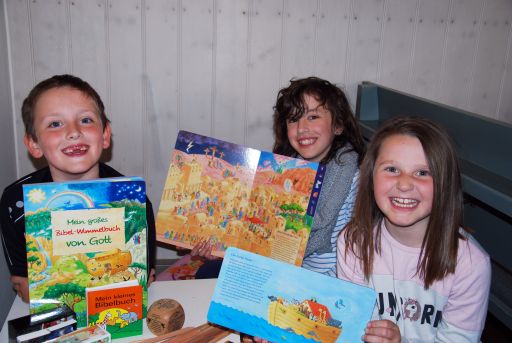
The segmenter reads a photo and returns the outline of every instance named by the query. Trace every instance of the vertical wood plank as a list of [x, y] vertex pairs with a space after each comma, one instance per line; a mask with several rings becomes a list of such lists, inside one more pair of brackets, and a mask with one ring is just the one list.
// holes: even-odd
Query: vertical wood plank
[[467, 68], [472, 66], [477, 47], [479, 24], [478, 24], [483, 6], [481, 0], [453, 0], [453, 5], [452, 14], [448, 20], [448, 27], [444, 71], [441, 76], [442, 78], [439, 100], [449, 105], [469, 110], [469, 87], [471, 79], [471, 68]]
[[350, 0], [319, 0], [319, 14], [316, 32], [316, 53], [314, 74], [320, 77], [328, 80], [341, 86], [345, 86], [346, 80], [345, 68], [348, 46], [348, 33], [350, 17]]
[[411, 73], [411, 65], [413, 53], [412, 49], [413, 45], [413, 37], [416, 19], [417, 1], [403, 0], [387, 0], [383, 25], [383, 33], [381, 51], [381, 56], [379, 68], [378, 82], [389, 87], [397, 89], [407, 89]]
[[249, 87], [247, 91], [247, 120], [245, 144], [251, 147], [262, 149], [271, 149], [273, 143], [272, 124], [272, 109], [279, 89], [287, 84], [282, 85], [280, 77], [282, 22], [283, 2], [272, 0], [259, 0], [253, 2], [250, 21], [249, 50]]
[[316, 54], [316, 46], [317, 8], [317, 1], [305, 0], [286, 0], [285, 3], [282, 48], [281, 75], [281, 84], [287, 84], [293, 78], [300, 78], [310, 76], [314, 70], [314, 62]]
[[178, 16], [180, 11], [179, 2], [175, 0], [146, 0], [145, 20], [146, 26], [145, 34], [146, 48], [145, 52], [146, 56], [146, 110], [148, 114], [147, 130], [143, 133], [146, 142], [144, 154], [145, 163], [147, 167], [147, 182], [152, 201], [157, 209], [170, 161], [171, 153], [174, 147], [179, 126], [178, 115], [178, 105], [179, 83], [178, 62], [179, 44], [178, 40], [179, 28]]
[[93, 1], [71, 1], [69, 18], [71, 27], [70, 32], [71, 47], [72, 73], [82, 78], [93, 86], [100, 95], [105, 104], [108, 116], [110, 111], [108, 100], [107, 79], [108, 63], [106, 21], [105, 23], [106, 5], [105, 0], [97, 0]]
[[216, 138], [226, 140], [240, 144], [244, 144], [245, 128], [246, 122], [247, 66], [249, 7], [249, 0], [234, 1], [230, 0], [217, 0], [216, 13], [216, 21], [215, 78], [214, 90], [213, 133]]
[[383, 13], [383, 0], [353, 0], [352, 6], [350, 36], [349, 37], [350, 50], [349, 59], [347, 65], [347, 94], [350, 100], [352, 107], [355, 108], [357, 85], [361, 80], [375, 81], [377, 77], [377, 73], [379, 60], [379, 54]]
[[142, 72], [141, 7], [140, 1], [134, 0], [110, 0], [108, 12], [109, 37], [108, 38], [110, 55], [109, 66], [111, 83], [110, 88], [111, 103], [110, 107], [113, 135], [113, 152], [111, 164], [121, 172], [127, 175], [136, 175], [144, 177], [143, 148], [145, 121], [143, 117], [142, 95], [143, 91], [141, 78]]
[[476, 61], [474, 68], [474, 75], [471, 86], [470, 97], [470, 110], [493, 118], [497, 118], [497, 110], [498, 96], [505, 65], [507, 49], [506, 43], [508, 39], [512, 8], [512, 2], [508, 0], [494, 0], [492, 1], [487, 1], [482, 19], [480, 36]]
[[68, 1], [56, 0], [40, 1], [42, 0], [32, 0], [30, 3], [30, 14], [33, 38], [32, 39], [35, 73], [35, 77], [37, 82], [56, 74], [62, 74], [71, 72], [71, 61], [70, 57], [71, 53], [69, 25]]
[[506, 70], [502, 77], [503, 79], [503, 86], [500, 95], [499, 99], [498, 120], [500, 120], [512, 124], [512, 58], [512, 13], [511, 13], [508, 21], [509, 31], [507, 51], [506, 66], [505, 68]]
[[438, 91], [441, 79], [443, 56], [445, 38], [449, 9], [449, 0], [420, 0], [420, 6], [415, 41], [413, 67], [413, 73], [410, 87], [413, 94], [431, 99], [437, 100], [439, 95]]
[[213, 14], [215, 1], [189, 0], [182, 2], [182, 19], [181, 62], [181, 77], [180, 81], [181, 91], [181, 99], [180, 128], [200, 134], [210, 135], [212, 128], [212, 102], [213, 62], [213, 55], [214, 37]]
[[29, 156], [23, 143], [24, 127], [21, 117], [21, 108], [22, 102], [35, 83], [33, 65], [33, 57], [31, 41], [32, 40], [31, 31], [31, 27], [28, 0], [5, 1], [7, 24], [9, 28], [9, 34], [8, 39], [10, 48], [10, 52], [12, 83], [14, 99], [13, 104], [14, 109], [12, 115], [15, 119], [14, 124], [14, 131], [16, 150], [16, 156], [17, 176], [21, 176], [34, 171], [34, 166], [28, 157]]

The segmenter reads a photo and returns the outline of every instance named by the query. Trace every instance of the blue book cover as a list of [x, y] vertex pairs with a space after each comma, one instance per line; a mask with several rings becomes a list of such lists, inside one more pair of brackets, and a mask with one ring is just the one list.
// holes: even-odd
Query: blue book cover
[[370, 319], [376, 302], [376, 294], [373, 289], [311, 271], [236, 248], [228, 248], [222, 266], [215, 290], [210, 305], [207, 317], [210, 322], [241, 332], [275, 342], [360, 342], [367, 323]]
[[[146, 242], [147, 232], [145, 183], [140, 177], [120, 177], [71, 182], [57, 182], [23, 185], [25, 218], [27, 261], [30, 303], [30, 313], [37, 313], [64, 303], [70, 307], [77, 315], [78, 327], [86, 327], [86, 288], [108, 285], [129, 280], [136, 280], [143, 288], [143, 313], [146, 314], [147, 300], [147, 265]], [[111, 327], [106, 329], [130, 331], [130, 326], [141, 325], [142, 319], [137, 323], [125, 323], [120, 319], [112, 318]]]

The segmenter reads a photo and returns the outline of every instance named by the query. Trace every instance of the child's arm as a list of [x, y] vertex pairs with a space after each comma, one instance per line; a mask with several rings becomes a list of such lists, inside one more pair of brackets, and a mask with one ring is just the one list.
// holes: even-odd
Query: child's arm
[[14, 289], [24, 302], [27, 303], [29, 302], [29, 295], [28, 278], [26, 277], [18, 276], [14, 275], [9, 278]]
[[369, 343], [397, 343], [401, 342], [401, 337], [399, 328], [396, 324], [391, 321], [387, 320], [375, 320], [369, 322], [365, 330], [365, 334], [361, 337], [363, 341]]

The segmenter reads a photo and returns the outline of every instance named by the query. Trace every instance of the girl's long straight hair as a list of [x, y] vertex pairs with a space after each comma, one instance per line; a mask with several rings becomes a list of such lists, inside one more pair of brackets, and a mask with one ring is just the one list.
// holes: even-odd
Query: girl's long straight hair
[[429, 288], [435, 280], [441, 280], [449, 274], [455, 271], [459, 239], [464, 238], [459, 231], [463, 222], [463, 197], [458, 160], [456, 153], [448, 133], [438, 125], [427, 119], [411, 117], [397, 117], [386, 122], [378, 129], [369, 145], [361, 165], [359, 189], [352, 220], [348, 223], [344, 231], [346, 243], [345, 250], [345, 256], [350, 250], [360, 261], [362, 270], [367, 280], [372, 273], [375, 254], [381, 254], [381, 223], [384, 218], [375, 201], [373, 179], [374, 168], [380, 149], [384, 140], [393, 135], [406, 135], [415, 137], [420, 141], [427, 159], [433, 181], [433, 200], [431, 212], [425, 235], [421, 247], [421, 251], [417, 266], [417, 274], [424, 282], [425, 288]]

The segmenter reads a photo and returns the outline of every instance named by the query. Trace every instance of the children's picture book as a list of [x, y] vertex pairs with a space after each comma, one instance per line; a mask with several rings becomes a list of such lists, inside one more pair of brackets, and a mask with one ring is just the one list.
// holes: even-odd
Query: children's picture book
[[75, 314], [65, 303], [64, 305], [35, 314], [31, 314], [14, 319], [8, 321], [8, 334], [10, 343], [19, 342], [43, 342], [67, 333], [74, 331], [77, 327]]
[[376, 301], [376, 294], [373, 289], [328, 276], [235, 248], [228, 247], [210, 305], [207, 317], [208, 321], [237, 331], [276, 342], [360, 342], [366, 326], [371, 317]]
[[112, 339], [141, 335], [143, 331], [142, 288], [135, 279], [128, 281], [90, 288], [86, 288], [87, 314], [87, 326], [99, 325], [105, 328], [111, 335]]
[[164, 270], [159, 273], [156, 277], [156, 281], [183, 280], [194, 279], [196, 274], [198, 270], [204, 263], [204, 258], [199, 256], [192, 256], [189, 254], [183, 256], [178, 260]]
[[121, 177], [61, 183], [57, 182], [23, 185], [24, 200], [30, 308], [30, 313], [36, 313], [65, 303], [76, 313], [78, 326], [83, 328], [86, 324], [86, 288], [105, 285], [135, 279], [143, 288], [143, 305], [145, 314], [147, 303], [147, 267], [146, 238], [147, 232], [145, 183], [140, 177]]
[[201, 241], [210, 241], [214, 247], [212, 254], [221, 258], [228, 246], [236, 247], [297, 265], [301, 264], [310, 232], [313, 218], [325, 171], [325, 167], [316, 163], [259, 150], [180, 130], [173, 152], [156, 220], [157, 240], [180, 247], [191, 248]]
[[99, 325], [95, 325], [93, 326], [89, 326], [85, 328], [80, 329], [73, 332], [60, 337], [54, 340], [49, 341], [48, 343], [111, 343], [112, 339], [110, 333], [101, 326]]

